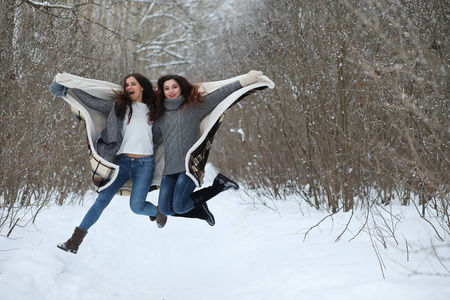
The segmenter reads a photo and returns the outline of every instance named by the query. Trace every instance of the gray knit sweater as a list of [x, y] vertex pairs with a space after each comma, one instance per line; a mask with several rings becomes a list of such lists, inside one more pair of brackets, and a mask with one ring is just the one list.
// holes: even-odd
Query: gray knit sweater
[[123, 126], [123, 120], [117, 117], [115, 110], [115, 105], [114, 101], [105, 100], [95, 97], [80, 89], [72, 89], [75, 95], [87, 106], [92, 109], [103, 113], [107, 115], [106, 127], [100, 132], [94, 146], [99, 155], [104, 158], [116, 155], [121, 145], [123, 138], [121, 130]]
[[185, 101], [183, 96], [171, 99], [165, 99], [164, 104], [166, 111], [162, 117], [155, 121], [153, 128], [153, 140], [155, 144], [160, 143], [163, 139], [164, 145], [165, 167], [164, 165], [163, 175], [168, 175], [186, 171], [185, 168], [185, 158], [188, 151], [192, 146], [200, 137], [200, 121], [207, 115], [222, 101], [231, 94], [243, 87], [237, 81], [230, 84], [226, 85], [203, 97], [204, 102], [192, 105], [187, 110], [180, 107]]

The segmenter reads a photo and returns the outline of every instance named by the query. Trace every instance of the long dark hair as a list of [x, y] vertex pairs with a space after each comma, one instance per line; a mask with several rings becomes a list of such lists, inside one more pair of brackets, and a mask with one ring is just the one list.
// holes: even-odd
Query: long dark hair
[[[156, 94], [158, 103], [162, 106], [165, 99], [164, 90], [164, 83], [167, 81], [172, 79], [176, 81], [180, 87], [181, 91], [181, 95], [183, 95], [186, 101], [181, 108], [188, 109], [192, 105], [203, 102], [202, 96], [199, 91], [198, 86], [191, 83], [184, 77], [177, 75], [166, 75], [159, 78], [157, 82], [157, 89]], [[164, 112], [162, 110], [161, 114]]]
[[152, 84], [146, 77], [139, 73], [132, 73], [127, 75], [121, 80], [120, 84], [123, 89], [121, 92], [116, 92], [117, 96], [115, 100], [115, 108], [116, 114], [119, 118], [124, 119], [127, 108], [131, 108], [130, 109], [128, 117], [128, 123], [132, 116], [132, 104], [133, 102], [126, 91], [126, 80], [131, 77], [134, 77], [139, 83], [143, 89], [143, 95], [142, 100], [147, 106], [149, 110], [148, 117], [148, 122], [150, 125], [152, 121], [155, 121], [159, 110], [161, 110], [160, 106], [157, 100], [155, 91]]

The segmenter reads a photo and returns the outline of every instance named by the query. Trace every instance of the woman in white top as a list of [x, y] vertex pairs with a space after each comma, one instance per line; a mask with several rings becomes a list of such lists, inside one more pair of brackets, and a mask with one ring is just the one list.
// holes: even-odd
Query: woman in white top
[[[94, 146], [101, 156], [116, 155], [115, 164], [119, 165], [119, 172], [117, 177], [111, 185], [100, 192], [95, 202], [87, 213], [79, 226], [75, 230], [71, 238], [67, 241], [57, 245], [61, 249], [73, 253], [77, 253], [79, 246], [90, 228], [99, 218], [114, 196], [127, 180], [132, 179], [133, 183], [130, 199], [131, 210], [136, 214], [148, 216], [152, 219], [156, 219], [158, 227], [162, 228], [166, 224], [167, 217], [159, 212], [156, 206], [146, 200], [152, 182], [154, 167], [152, 128], [158, 105], [151, 81], [137, 72], [126, 76], [121, 83], [123, 91], [117, 94], [115, 102], [108, 101], [97, 98], [81, 90], [72, 89], [73, 93], [86, 105], [92, 109], [103, 112], [108, 115], [106, 126], [100, 134]], [[64, 96], [68, 88], [53, 82], [49, 89], [55, 96]]]

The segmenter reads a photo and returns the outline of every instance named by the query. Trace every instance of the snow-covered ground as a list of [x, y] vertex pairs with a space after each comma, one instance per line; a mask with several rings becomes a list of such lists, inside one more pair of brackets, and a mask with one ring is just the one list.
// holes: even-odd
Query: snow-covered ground
[[[364, 220], [355, 215], [348, 230], [338, 242], [334, 241], [345, 227], [350, 214], [341, 213], [326, 219], [304, 239], [307, 230], [322, 220], [326, 215], [294, 200], [274, 202], [278, 211], [256, 203], [244, 190], [224, 192], [208, 203], [216, 218], [216, 225], [210, 228], [205, 221], [170, 217], [165, 228], [159, 229], [146, 217], [134, 215], [128, 207], [128, 198], [117, 196], [89, 232], [76, 255], [59, 250], [55, 245], [67, 239], [95, 199], [95, 194], [87, 195], [84, 206], [51, 207], [40, 213], [35, 224], [22, 228], [15, 228], [9, 239], [5, 238], [6, 232], [0, 232], [0, 300], [38, 300], [42, 299], [107, 300], [156, 300], [303, 299], [344, 299], [450, 300], [450, 277], [432, 276], [423, 273], [447, 273], [431, 251], [420, 250], [430, 247], [432, 241], [448, 269], [450, 252], [447, 236], [444, 243], [438, 241], [430, 225], [418, 217], [413, 207], [393, 207], [394, 212], [403, 218], [401, 223], [395, 223], [398, 246], [392, 238], [387, 238], [388, 248], [384, 248], [381, 243], [365, 231], [350, 241]], [[150, 194], [148, 200], [156, 200], [156, 194]], [[211, 181], [212, 176], [207, 178], [207, 186]], [[270, 200], [267, 205], [276, 208]]]

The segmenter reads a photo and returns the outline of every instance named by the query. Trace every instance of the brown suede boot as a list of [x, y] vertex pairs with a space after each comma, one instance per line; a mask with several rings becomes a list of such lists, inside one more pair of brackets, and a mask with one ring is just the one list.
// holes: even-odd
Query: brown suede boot
[[167, 221], [167, 216], [161, 213], [160, 212], [158, 206], [157, 209], [158, 207], [157, 214], [154, 218], [154, 216], [149, 216], [150, 220], [152, 221], [156, 221], [158, 229], [159, 228], [163, 228], [165, 225]]
[[67, 251], [76, 254], [79, 248], [79, 247], [87, 233], [88, 232], [78, 227], [76, 227], [73, 234], [71, 238], [65, 242], [61, 244], [58, 244], [57, 247], [67, 252]]

